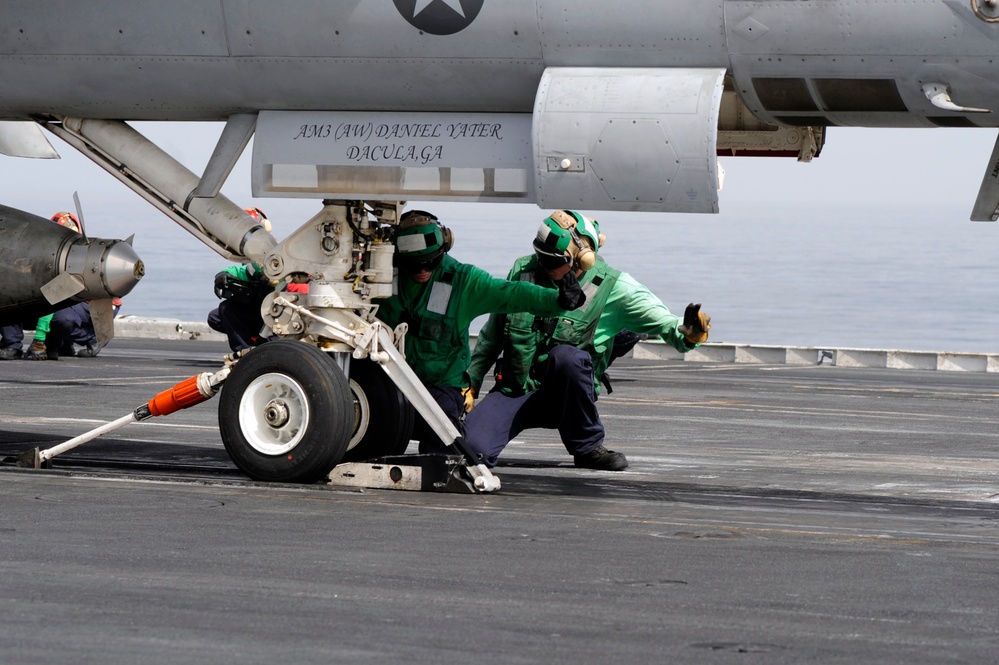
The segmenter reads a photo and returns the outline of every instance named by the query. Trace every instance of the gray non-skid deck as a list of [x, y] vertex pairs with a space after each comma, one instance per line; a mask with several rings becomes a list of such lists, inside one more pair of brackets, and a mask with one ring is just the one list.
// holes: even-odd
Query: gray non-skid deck
[[[128, 426], [65, 455], [47, 472], [0, 466], [1, 647], [5, 662], [425, 662], [464, 659], [480, 662], [933, 663], [990, 661], [999, 645], [995, 608], [999, 599], [999, 411], [999, 374], [988, 372], [952, 372], [624, 358], [611, 369], [614, 391], [598, 400], [611, 448], [627, 453], [632, 467], [621, 473], [575, 470], [553, 431], [531, 431], [509, 447], [498, 469], [503, 490], [489, 496], [269, 485], [248, 481], [229, 462], [217, 432], [215, 401], [166, 417]], [[94, 359], [0, 362], [0, 456], [52, 445], [120, 416], [184, 378], [217, 368], [225, 345], [209, 341], [120, 338]]]

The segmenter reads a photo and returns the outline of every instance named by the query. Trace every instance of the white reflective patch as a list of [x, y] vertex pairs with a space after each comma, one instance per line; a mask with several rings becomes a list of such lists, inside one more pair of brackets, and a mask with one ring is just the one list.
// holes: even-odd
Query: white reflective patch
[[446, 314], [448, 304], [451, 294], [452, 288], [451, 284], [439, 282], [434, 282], [431, 293], [427, 306], [428, 311], [439, 314]]
[[397, 238], [396, 243], [397, 247], [400, 252], [414, 252], [426, 249], [426, 237], [422, 234], [411, 234], [403, 236]]
[[588, 306], [594, 299], [599, 289], [599, 287], [592, 282], [590, 282], [582, 286], [583, 291], [586, 296], [585, 302], [577, 310], [585, 312]]
[[546, 224], [541, 224], [538, 230], [537, 237], [538, 243], [544, 245], [545, 240], [552, 234], [550, 230]]

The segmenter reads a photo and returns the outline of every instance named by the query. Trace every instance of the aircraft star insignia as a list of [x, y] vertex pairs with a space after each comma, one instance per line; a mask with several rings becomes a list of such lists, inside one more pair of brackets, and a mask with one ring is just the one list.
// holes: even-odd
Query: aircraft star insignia
[[451, 35], [462, 31], [470, 26], [479, 14], [487, 0], [393, 0], [394, 5], [405, 20], [422, 32], [432, 35]]
[[414, 18], [418, 15], [431, 4], [436, 1], [442, 2], [454, 11], [464, 18], [465, 14], [459, 0], [417, 0], [414, 10], [413, 16]]

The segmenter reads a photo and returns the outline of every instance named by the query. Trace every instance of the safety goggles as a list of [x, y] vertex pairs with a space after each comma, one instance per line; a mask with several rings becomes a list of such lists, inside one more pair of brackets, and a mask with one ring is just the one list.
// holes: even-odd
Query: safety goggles
[[409, 260], [400, 260], [399, 267], [408, 274], [414, 275], [424, 270], [432, 272], [439, 266], [442, 260], [442, 253], [431, 259], [421, 261]]
[[564, 254], [552, 254], [540, 251], [536, 249], [535, 251], [539, 266], [546, 271], [553, 271], [571, 264], [571, 257]]

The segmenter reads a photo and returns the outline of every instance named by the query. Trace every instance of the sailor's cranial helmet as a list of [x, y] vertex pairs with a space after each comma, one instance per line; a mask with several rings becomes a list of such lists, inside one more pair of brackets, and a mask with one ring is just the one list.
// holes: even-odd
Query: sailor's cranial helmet
[[544, 219], [539, 228], [534, 243], [534, 249], [543, 267], [551, 269], [557, 268], [559, 264], [569, 263], [584, 271], [591, 269], [596, 263], [596, 255], [605, 238], [600, 232], [599, 223], [574, 210], [557, 210]]
[[423, 269], [433, 270], [440, 262], [444, 254], [452, 248], [454, 240], [451, 231], [439, 223], [437, 216], [422, 210], [409, 210], [401, 216], [400, 223], [395, 239], [400, 266], [412, 272], [418, 272]]

